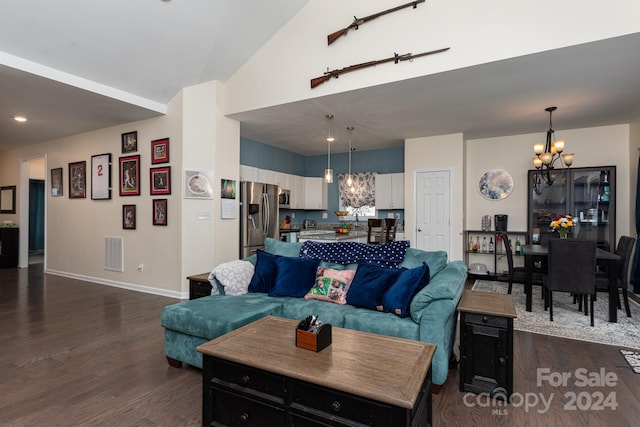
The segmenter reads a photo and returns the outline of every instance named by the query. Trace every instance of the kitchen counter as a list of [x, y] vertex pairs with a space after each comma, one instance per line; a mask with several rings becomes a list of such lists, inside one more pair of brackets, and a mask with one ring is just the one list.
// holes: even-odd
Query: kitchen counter
[[325, 242], [349, 241], [353, 240], [362, 242], [366, 244], [367, 232], [363, 231], [352, 231], [348, 233], [344, 234], [336, 233], [332, 231], [327, 231], [325, 232], [319, 231], [311, 235], [299, 235], [299, 241], [303, 242], [309, 240]]

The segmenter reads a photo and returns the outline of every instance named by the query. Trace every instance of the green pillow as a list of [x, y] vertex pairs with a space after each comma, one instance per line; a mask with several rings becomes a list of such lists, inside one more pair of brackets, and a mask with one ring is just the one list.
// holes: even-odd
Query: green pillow
[[447, 253], [444, 251], [426, 251], [414, 248], [407, 248], [403, 261], [399, 266], [399, 268], [405, 268], [410, 269], [420, 267], [425, 261], [429, 267], [430, 273], [430, 278], [432, 278], [446, 266], [447, 262]]
[[265, 246], [266, 252], [276, 255], [288, 257], [298, 257], [303, 243], [301, 242], [284, 242], [271, 238], [265, 238]]

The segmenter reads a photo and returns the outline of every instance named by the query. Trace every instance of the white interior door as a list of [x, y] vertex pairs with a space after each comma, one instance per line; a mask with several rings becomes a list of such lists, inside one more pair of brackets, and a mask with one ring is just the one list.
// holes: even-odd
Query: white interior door
[[450, 210], [451, 202], [450, 171], [417, 172], [415, 185], [416, 191], [416, 245], [418, 249], [430, 251], [440, 250], [445, 251], [450, 255], [451, 240]]

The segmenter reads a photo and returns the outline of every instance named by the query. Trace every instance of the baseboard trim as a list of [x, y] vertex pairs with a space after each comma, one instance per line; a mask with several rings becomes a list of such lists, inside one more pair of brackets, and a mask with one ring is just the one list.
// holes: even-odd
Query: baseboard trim
[[88, 276], [45, 268], [44, 273], [74, 279], [80, 280], [88, 282], [130, 290], [145, 293], [162, 296], [179, 299], [188, 299], [189, 295], [188, 292], [180, 292], [144, 286], [124, 282], [109, 280], [92, 276]]

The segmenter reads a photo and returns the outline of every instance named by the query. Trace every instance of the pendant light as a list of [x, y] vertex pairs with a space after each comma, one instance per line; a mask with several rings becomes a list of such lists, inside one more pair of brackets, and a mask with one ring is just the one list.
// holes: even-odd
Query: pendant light
[[335, 141], [335, 139], [332, 135], [331, 130], [331, 122], [334, 117], [332, 114], [327, 114], [326, 117], [329, 123], [329, 130], [327, 138], [326, 137], [327, 142], [328, 152], [327, 163], [327, 167], [324, 173], [324, 181], [327, 183], [333, 183], [333, 171], [330, 165], [330, 152], [331, 152], [330, 148], [331, 142]]
[[349, 126], [348, 125], [347, 130], [349, 133], [349, 143], [348, 170], [348, 174], [346, 183], [352, 193], [355, 191], [353, 184], [352, 171], [352, 132], [355, 128], [353, 126]]

